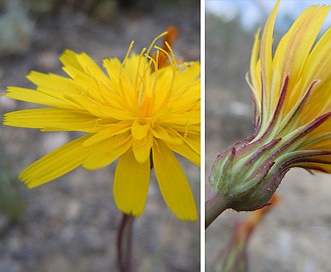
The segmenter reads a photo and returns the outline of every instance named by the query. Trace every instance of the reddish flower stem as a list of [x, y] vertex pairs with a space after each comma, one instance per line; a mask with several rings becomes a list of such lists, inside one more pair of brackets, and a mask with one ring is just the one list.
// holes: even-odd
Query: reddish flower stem
[[133, 228], [134, 216], [122, 213], [122, 217], [121, 222], [118, 230], [117, 237], [117, 260], [118, 270], [121, 272], [129, 272], [134, 271], [132, 266], [133, 262], [132, 251], [132, 234]]

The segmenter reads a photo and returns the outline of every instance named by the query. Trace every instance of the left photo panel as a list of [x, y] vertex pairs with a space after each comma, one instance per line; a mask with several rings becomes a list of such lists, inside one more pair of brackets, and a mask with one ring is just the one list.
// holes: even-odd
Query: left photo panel
[[204, 241], [200, 238], [200, 188], [201, 139], [200, 24], [200, 1], [107, 0], [103, 1], [50, 0], [40, 2], [32, 0], [5, 0], [0, 3], [0, 221], [0, 268], [6, 271], [56, 271], [105, 272], [176, 271], [199, 272], [201, 264], [200, 256]]

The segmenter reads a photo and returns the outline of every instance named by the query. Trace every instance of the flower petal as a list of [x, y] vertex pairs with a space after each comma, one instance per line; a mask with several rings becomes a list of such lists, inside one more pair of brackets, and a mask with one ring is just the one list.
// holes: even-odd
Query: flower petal
[[155, 89], [155, 95], [151, 97], [155, 98], [154, 99], [153, 104], [153, 114], [155, 114], [161, 110], [162, 109], [164, 109], [168, 102], [170, 97], [171, 97], [173, 90], [173, 71], [171, 67], [168, 67], [164, 68], [160, 71], [156, 72], [156, 75], [154, 72], [154, 76], [155, 76], [157, 81], [155, 81], [156, 83], [155, 87], [150, 89]]
[[82, 163], [89, 154], [92, 148], [88, 147], [85, 147], [81, 144], [85, 141], [91, 136], [86, 135], [70, 142], [55, 150], [38, 160], [29, 166], [20, 174], [19, 179], [25, 183], [29, 189], [40, 185], [55, 179], [67, 173], [81, 165]]
[[131, 146], [131, 138], [126, 134], [120, 134], [103, 141], [97, 143], [93, 145], [86, 145], [86, 142], [92, 138], [90, 138], [82, 144], [85, 146], [91, 146], [91, 152], [90, 154], [83, 163], [83, 167], [89, 170], [92, 170], [106, 166], [110, 164], [128, 150]]
[[199, 124], [200, 122], [200, 109], [198, 108], [194, 109], [193, 109], [188, 112], [174, 113], [170, 113], [165, 116], [162, 117], [162, 123], [167, 124], [176, 124], [184, 126], [190, 124]]
[[171, 150], [172, 150], [177, 153], [186, 158], [196, 165], [200, 167], [200, 137], [186, 137], [185, 141], [183, 144], [175, 145], [168, 143], [167, 144]]
[[132, 135], [134, 139], [140, 140], [144, 138], [147, 134], [150, 129], [150, 123], [148, 122], [142, 123], [138, 122], [140, 121], [134, 120], [131, 130], [132, 130]]
[[62, 109], [52, 108], [40, 108], [38, 109], [32, 109], [16, 111], [8, 113], [4, 115], [4, 124], [10, 126], [22, 127], [29, 128], [38, 128], [44, 131], [73, 131], [94, 132], [101, 128], [97, 124], [97, 118], [88, 114], [71, 111]]
[[[299, 88], [295, 88], [295, 86], [303, 76], [306, 77], [306, 75], [302, 74], [306, 61], [320, 29], [321, 28], [329, 10], [328, 7], [311, 6], [302, 13], [295, 21], [286, 35], [284, 35], [277, 48], [274, 60], [274, 77], [273, 82], [275, 82], [274, 90], [271, 91], [271, 96], [274, 97], [273, 106], [275, 105], [281, 89], [281, 87], [286, 77], [290, 75], [289, 80], [288, 89], [292, 90], [290, 95], [286, 98], [289, 100], [285, 103], [286, 107], [284, 109], [285, 113], [289, 112], [292, 108], [297, 100], [299, 100], [305, 94], [307, 86], [300, 86]], [[314, 77], [314, 80], [319, 78]], [[279, 67], [276, 70], [275, 67]], [[310, 71], [311, 67], [308, 68]]]
[[312, 120], [315, 116], [321, 115], [331, 110], [330, 104], [331, 100], [330, 92], [324, 90], [328, 89], [331, 84], [330, 70], [331, 56], [330, 52], [331, 44], [331, 28], [329, 28], [323, 35], [319, 41], [318, 41], [313, 50], [310, 54], [306, 64], [303, 72], [304, 76], [303, 77], [305, 86], [309, 85], [316, 79], [321, 80], [314, 87], [313, 91], [310, 97], [310, 107], [305, 107], [302, 112], [301, 116], [302, 122], [308, 122]]
[[46, 93], [41, 92], [37, 90], [33, 90], [25, 88], [15, 87], [8, 87], [5, 96], [14, 99], [26, 102], [34, 103], [42, 105], [63, 108], [74, 109], [78, 108], [76, 106], [65, 99], [62, 94], [58, 94], [57, 96], [53, 96], [52, 94]]
[[197, 211], [195, 201], [190, 186], [184, 173], [180, 165], [172, 151], [168, 148], [166, 144], [159, 140], [152, 149], [154, 166], [156, 175], [161, 192], [165, 201], [171, 210], [182, 220], [197, 220]]
[[[267, 21], [262, 35], [260, 52], [261, 64], [261, 71], [263, 86], [265, 101], [264, 100], [265, 107], [269, 107], [270, 99], [270, 95], [269, 93], [271, 84], [272, 76], [272, 52], [273, 34], [275, 22], [280, 2], [281, 1], [277, 1], [277, 2], [269, 17]], [[266, 113], [269, 108], [265, 108], [268, 109], [263, 111]]]
[[27, 77], [29, 80], [38, 86], [38, 90], [41, 90], [47, 94], [49, 90], [52, 93], [57, 92], [55, 93], [70, 94], [80, 94], [85, 90], [79, 86], [75, 81], [69, 78], [61, 76], [54, 74], [46, 74], [38, 72], [32, 71]]
[[182, 144], [183, 142], [183, 136], [182, 136], [176, 131], [170, 128], [166, 129], [164, 127], [160, 126], [156, 126], [153, 130], [152, 132], [154, 137], [157, 138], [158, 138], [166, 142], [174, 144]]
[[193, 84], [191, 85], [187, 84], [186, 89], [185, 91], [181, 91], [181, 93], [180, 94], [173, 97], [171, 102], [171, 106], [174, 110], [175, 108], [177, 112], [185, 112], [189, 111], [195, 107], [196, 106], [200, 106], [200, 80], [198, 80]]
[[132, 152], [128, 152], [123, 155], [119, 158], [118, 164], [116, 168], [114, 180], [114, 195], [115, 201], [117, 205], [120, 210], [127, 214], [131, 214], [135, 216], [140, 216], [144, 208], [146, 201], [148, 190], [150, 178], [150, 162], [149, 160], [143, 163], [138, 163], [135, 158]]
[[88, 146], [94, 144], [96, 144], [112, 137], [116, 135], [122, 134], [127, 132], [130, 130], [130, 126], [128, 123], [124, 122], [119, 122], [117, 123], [105, 125], [105, 127], [101, 129], [96, 133], [91, 136], [88, 140], [83, 143], [83, 145]]
[[261, 78], [260, 70], [260, 66], [259, 68], [260, 62], [258, 58], [258, 55], [260, 43], [259, 34], [260, 36], [260, 28], [255, 35], [254, 45], [253, 45], [250, 64], [250, 73], [251, 85], [251, 90], [253, 94], [253, 97], [256, 109], [256, 113], [257, 113], [259, 117], [261, 113], [261, 97], [262, 93], [261, 82], [260, 76]]
[[176, 75], [176, 79], [174, 82], [175, 95], [177, 92], [181, 93], [182, 91], [186, 89], [187, 86], [190, 86], [189, 82], [196, 83], [197, 78], [198, 79], [200, 72], [200, 63], [198, 62], [191, 62], [187, 69], [182, 72], [180, 72], [177, 74]]
[[[275, 55], [275, 62], [280, 62], [280, 66], [282, 70], [282, 80], [283, 82], [286, 76], [290, 75], [290, 79], [289, 88], [291, 89], [296, 82], [311, 49], [327, 15], [329, 8], [325, 7], [311, 6], [302, 13], [295, 21], [288, 32], [283, 37], [279, 44], [280, 49], [276, 53]], [[280, 57], [276, 60], [276, 56]]]
[[77, 56], [80, 54], [78, 54], [73, 51], [66, 49], [62, 55], [61, 54], [60, 60], [64, 66], [71, 66], [78, 70], [83, 71], [84, 71], [84, 69], [79, 62]]
[[148, 134], [145, 138], [141, 140], [137, 140], [133, 139], [132, 144], [133, 152], [136, 159], [139, 163], [143, 163], [144, 162], [150, 158], [150, 152], [153, 142], [153, 138], [152, 133], [148, 133]]

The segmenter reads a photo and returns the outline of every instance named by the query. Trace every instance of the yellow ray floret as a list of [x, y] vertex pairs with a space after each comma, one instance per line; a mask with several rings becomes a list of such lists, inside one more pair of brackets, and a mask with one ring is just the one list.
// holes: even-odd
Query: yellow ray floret
[[326, 89], [330, 82], [329, 71], [330, 56], [329, 52], [331, 44], [331, 30], [328, 30], [316, 44], [316, 39], [322, 25], [330, 9], [330, 6], [319, 6], [315, 5], [308, 8], [298, 17], [289, 30], [282, 38], [277, 46], [274, 54], [272, 53], [273, 33], [276, 17], [280, 2], [279, 0], [267, 21], [263, 32], [261, 42], [259, 38], [259, 30], [256, 36], [252, 52], [250, 71], [250, 82], [256, 107], [257, 120], [260, 120], [262, 127], [266, 127], [273, 117], [282, 90], [287, 76], [289, 79], [287, 85], [285, 100], [281, 110], [280, 117], [286, 120], [297, 103], [305, 96], [311, 85], [315, 81], [319, 82], [315, 85], [309, 97], [308, 103], [312, 106], [303, 109], [297, 125], [299, 126], [312, 120], [316, 117], [330, 110], [329, 106], [331, 97]]
[[[331, 32], [330, 28], [316, 41], [321, 28], [330, 10], [330, 6], [322, 5], [314, 5], [306, 9], [295, 21], [288, 31], [280, 40], [273, 53], [273, 31], [280, 2], [279, 0], [267, 20], [260, 42], [258, 31], [255, 37], [250, 66], [250, 86], [252, 90], [256, 111], [256, 136], [254, 141], [259, 138], [273, 140], [281, 138], [283, 143], [287, 140], [297, 144], [293, 147], [288, 143], [287, 151], [300, 152], [306, 152], [301, 156], [306, 158], [309, 154], [313, 155], [303, 163], [306, 169], [310, 165], [316, 170], [329, 171], [330, 167], [325, 164], [330, 164], [331, 148], [330, 142], [331, 108], [331, 71], [330, 67], [331, 59]], [[310, 152], [320, 152], [320, 156]], [[297, 162], [295, 166], [301, 166]]]

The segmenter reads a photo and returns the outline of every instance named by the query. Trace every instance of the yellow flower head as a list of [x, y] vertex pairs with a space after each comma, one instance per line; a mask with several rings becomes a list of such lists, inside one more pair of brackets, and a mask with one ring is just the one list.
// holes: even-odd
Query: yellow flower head
[[[165, 32], [154, 40], [148, 49], [143, 49], [140, 54], [131, 53], [132, 43], [123, 61], [113, 58], [104, 60], [103, 65], [107, 73], [103, 72], [86, 53], [78, 54], [68, 50], [60, 58], [64, 70], [70, 77], [32, 72], [26, 77], [37, 86], [36, 90], [14, 87], [9, 87], [5, 96], [18, 100], [43, 105], [47, 107], [12, 112], [5, 114], [4, 125], [41, 129], [41, 131], [74, 131], [85, 132], [85, 135], [66, 144], [33, 163], [22, 172], [19, 177], [30, 188], [37, 186], [55, 179], [80, 166], [92, 170], [106, 166], [118, 159], [114, 180], [114, 196], [118, 208], [125, 213], [139, 216], [144, 209], [149, 185], [151, 168], [154, 167], [157, 180], [164, 199], [171, 210], [182, 220], [195, 220], [197, 216], [195, 201], [186, 177], [174, 153], [179, 154], [199, 166], [200, 160], [200, 66], [198, 62], [181, 63], [177, 61], [169, 44], [164, 50], [154, 45], [157, 39], [165, 35]], [[158, 61], [160, 55], [167, 55], [168, 65], [159, 66]], [[151, 53], [153, 48], [157, 49], [152, 57]]]
[[255, 134], [251, 137], [234, 145], [220, 155], [215, 163], [211, 179], [212, 186], [223, 193], [230, 206], [238, 210], [253, 210], [266, 205], [268, 201], [289, 169], [293, 167], [297, 167], [331, 173], [331, 28], [327, 30], [316, 43], [316, 38], [331, 7], [315, 5], [308, 8], [300, 15], [280, 41], [275, 51], [273, 51], [273, 32], [277, 13], [280, 2], [278, 1], [266, 23], [261, 40], [257, 32], [251, 58], [249, 83], [252, 90], [255, 107]]

